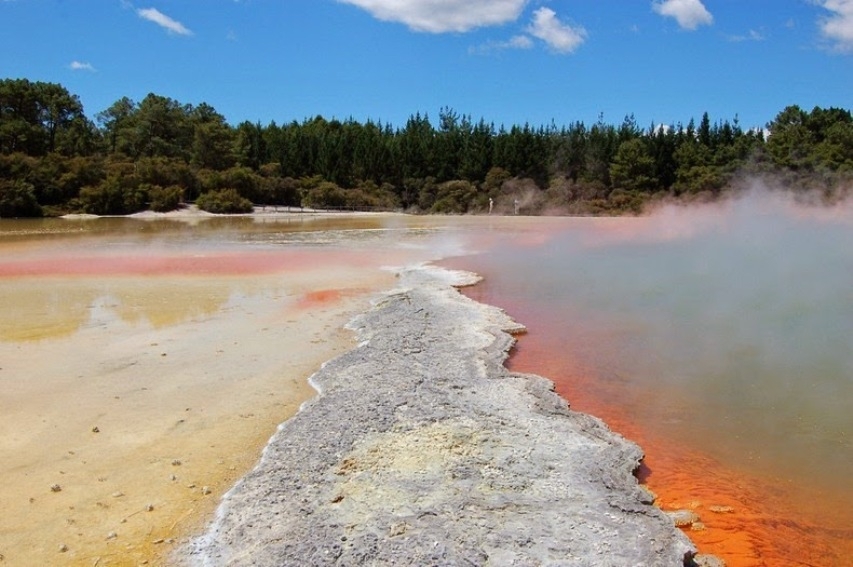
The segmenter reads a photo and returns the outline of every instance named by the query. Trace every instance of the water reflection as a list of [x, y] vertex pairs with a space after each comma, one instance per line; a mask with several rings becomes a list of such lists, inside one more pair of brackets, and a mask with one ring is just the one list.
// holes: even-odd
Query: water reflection
[[[0, 224], [0, 298], [0, 341], [25, 341], [62, 338], [91, 323], [96, 312], [107, 310], [124, 323], [158, 328], [212, 315], [223, 308], [234, 294], [284, 294], [286, 285], [275, 274], [315, 268], [326, 263], [333, 265], [351, 265], [363, 260], [358, 246], [384, 239], [380, 218], [246, 217], [203, 217], [192, 222], [176, 220], [146, 220], [122, 218], [3, 220]], [[346, 243], [346, 249], [316, 250], [318, 246]], [[305, 250], [283, 245], [299, 245], [311, 247]]]
[[0, 284], [0, 292], [3, 298], [0, 307], [0, 341], [24, 341], [63, 337], [71, 335], [84, 325], [89, 318], [88, 312], [89, 307], [96, 296], [90, 290], [35, 286], [30, 281], [23, 285]]
[[[179, 220], [161, 219], [113, 218], [1, 220], [0, 229], [0, 341], [27, 341], [66, 337], [92, 322], [95, 312], [110, 311], [119, 322], [157, 328], [212, 315], [226, 307], [233, 295], [268, 294], [296, 301], [301, 290], [287, 274], [305, 274], [315, 269], [330, 273], [343, 268], [402, 264], [430, 259], [461, 250], [462, 244], [446, 230], [447, 219], [402, 217], [393, 215], [359, 216], [270, 215], [255, 217], [194, 217]], [[364, 291], [359, 289], [334, 291], [341, 296], [354, 296]]]

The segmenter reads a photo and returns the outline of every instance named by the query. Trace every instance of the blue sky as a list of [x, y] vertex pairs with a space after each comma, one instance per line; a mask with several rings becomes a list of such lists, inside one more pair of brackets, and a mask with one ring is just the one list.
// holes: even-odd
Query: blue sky
[[138, 102], [150, 91], [189, 104], [209, 103], [234, 124], [244, 120], [283, 123], [320, 114], [328, 118], [384, 121], [401, 127], [415, 111], [436, 118], [442, 106], [500, 125], [593, 122], [600, 116], [615, 125], [632, 112], [641, 126], [685, 122], [708, 111], [713, 121], [738, 117], [743, 127], [763, 126], [787, 105], [853, 108], [853, 0], [0, 0], [0, 78], [20, 78], [61, 83], [80, 98], [90, 118], [125, 95]]

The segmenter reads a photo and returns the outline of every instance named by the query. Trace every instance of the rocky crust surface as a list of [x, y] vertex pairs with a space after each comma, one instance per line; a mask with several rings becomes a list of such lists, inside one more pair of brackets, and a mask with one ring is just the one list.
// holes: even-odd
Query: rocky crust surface
[[514, 340], [510, 334], [523, 329], [497, 308], [481, 305], [460, 295], [453, 286], [473, 283], [472, 276], [425, 266], [401, 271], [400, 286], [352, 324], [361, 342], [357, 348], [325, 365], [312, 379], [320, 394], [274, 434], [258, 466], [227, 494], [209, 531], [181, 550], [178, 564], [211, 566], [355, 565], [543, 565], [660, 566], [691, 565], [695, 548], [669, 517], [652, 505], [650, 496], [632, 474], [643, 456], [640, 448], [611, 431], [597, 418], [570, 410], [545, 378], [508, 372], [502, 365]]

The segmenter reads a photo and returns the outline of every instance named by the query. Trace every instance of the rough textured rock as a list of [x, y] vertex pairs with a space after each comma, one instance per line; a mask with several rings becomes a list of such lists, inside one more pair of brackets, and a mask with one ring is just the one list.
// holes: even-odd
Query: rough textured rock
[[182, 551], [179, 563], [204, 566], [357, 565], [576, 565], [663, 566], [684, 565], [696, 550], [665, 514], [650, 504], [651, 497], [631, 475], [642, 457], [639, 447], [610, 431], [599, 419], [570, 410], [545, 378], [511, 373], [502, 366], [519, 327], [498, 309], [478, 304], [459, 294], [450, 284], [470, 283], [471, 276], [422, 267], [400, 272], [400, 288], [352, 323], [362, 341], [356, 349], [326, 364], [312, 379], [320, 394], [280, 428], [267, 447], [259, 465], [227, 494], [209, 531]]
[[683, 510], [668, 511], [667, 514], [676, 526], [689, 526], [698, 522], [699, 522], [700, 518], [694, 511], [681, 509]]

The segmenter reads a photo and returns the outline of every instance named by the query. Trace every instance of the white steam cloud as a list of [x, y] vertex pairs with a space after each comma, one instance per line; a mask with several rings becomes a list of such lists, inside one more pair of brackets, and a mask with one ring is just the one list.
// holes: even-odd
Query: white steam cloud
[[703, 4], [701, 0], [658, 0], [652, 3], [653, 10], [662, 16], [674, 18], [682, 29], [694, 30], [701, 25], [711, 25], [713, 22], [713, 17]]

